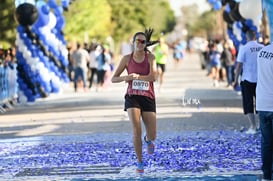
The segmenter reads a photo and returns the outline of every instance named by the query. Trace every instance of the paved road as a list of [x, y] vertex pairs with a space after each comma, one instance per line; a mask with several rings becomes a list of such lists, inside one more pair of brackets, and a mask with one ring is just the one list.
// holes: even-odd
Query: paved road
[[[74, 93], [71, 85], [67, 86], [61, 94], [51, 96], [45, 99], [38, 100], [34, 103], [29, 103], [15, 106], [13, 109], [0, 116], [0, 138], [10, 138], [26, 136], [56, 135], [77, 134], [85, 134], [97, 132], [127, 132], [131, 130], [130, 124], [123, 109], [123, 98], [126, 85], [123, 83], [109, 85], [108, 89], [101, 92], [96, 92], [92, 90], [88, 92], [82, 92]], [[241, 103], [241, 97], [234, 91], [225, 87], [225, 83], [221, 83], [217, 88], [212, 86], [212, 80], [206, 76], [206, 71], [201, 69], [199, 63], [198, 55], [194, 54], [187, 54], [182, 63], [178, 66], [174, 66], [172, 62], [168, 63], [163, 89], [159, 93], [156, 89], [157, 101], [157, 109], [158, 131], [167, 129], [171, 130], [173, 129], [182, 131], [187, 130], [203, 129], [207, 130], [216, 129], [240, 129], [248, 124], [242, 114]]]
[[[27, 136], [56, 135], [77, 134], [85, 134], [97, 132], [119, 132], [130, 131], [130, 124], [123, 109], [123, 98], [126, 85], [123, 83], [109, 85], [108, 89], [101, 92], [96, 92], [92, 90], [88, 92], [82, 92], [74, 93], [71, 85], [67, 86], [62, 93], [56, 95], [52, 95], [48, 98], [39, 100], [34, 103], [29, 103], [17, 106], [0, 116], [0, 138], [9, 138]], [[206, 71], [200, 69], [198, 55], [194, 54], [187, 54], [183, 62], [178, 66], [174, 66], [171, 61], [167, 66], [166, 78], [163, 88], [159, 93], [156, 89], [157, 101], [157, 107], [158, 131], [169, 129], [182, 130], [209, 129], [234, 129], [238, 130], [247, 125], [246, 119], [242, 115], [241, 102], [241, 97], [234, 91], [225, 87], [225, 83], [221, 83], [219, 87], [216, 88], [212, 86], [212, 80], [206, 76]]]
[[[0, 180], [41, 180], [85, 180], [89, 178], [115, 179], [132, 180], [139, 175], [135, 175], [135, 157], [131, 140], [131, 125], [123, 109], [123, 98], [127, 84], [121, 83], [119, 84], [110, 84], [107, 90], [100, 92], [91, 91], [74, 93], [71, 85], [67, 86], [62, 93], [39, 100], [34, 103], [26, 103], [17, 106], [0, 116]], [[171, 61], [167, 66], [166, 81], [161, 91], [156, 90], [157, 100], [157, 125], [158, 135], [156, 151], [152, 157], [147, 155], [144, 150], [145, 174], [142, 180], [151, 180], [151, 178], [172, 178], [172, 180], [193, 180], [197, 173], [205, 175], [200, 180], [215, 180], [215, 176], [219, 175], [218, 179], [249, 180], [257, 180], [260, 174], [260, 160], [259, 135], [248, 135], [239, 131], [249, 124], [242, 114], [241, 103], [241, 97], [234, 91], [225, 87], [226, 83], [221, 83], [219, 87], [213, 87], [211, 79], [206, 76], [206, 71], [200, 69], [198, 54], [187, 54], [180, 66], [174, 66]], [[227, 179], [222, 174], [229, 175]]]

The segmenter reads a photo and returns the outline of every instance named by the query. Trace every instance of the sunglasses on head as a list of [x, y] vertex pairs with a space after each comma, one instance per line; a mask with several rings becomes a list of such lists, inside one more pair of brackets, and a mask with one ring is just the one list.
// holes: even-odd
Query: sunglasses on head
[[138, 39], [136, 39], [135, 42], [143, 44], [146, 44], [146, 40]]

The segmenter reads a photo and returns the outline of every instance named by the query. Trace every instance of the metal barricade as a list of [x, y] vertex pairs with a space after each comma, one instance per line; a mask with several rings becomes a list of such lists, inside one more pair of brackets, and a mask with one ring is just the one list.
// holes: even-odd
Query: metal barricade
[[16, 64], [13, 64], [11, 68], [11, 66], [6, 66], [0, 65], [0, 112], [3, 113], [7, 110], [4, 108], [10, 108], [11, 106], [10, 102], [16, 100], [18, 97], [18, 90], [17, 75]]

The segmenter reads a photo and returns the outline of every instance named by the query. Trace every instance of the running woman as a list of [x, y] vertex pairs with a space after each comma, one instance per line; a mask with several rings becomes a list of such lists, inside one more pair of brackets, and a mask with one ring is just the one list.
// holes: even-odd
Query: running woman
[[[124, 82], [128, 83], [128, 87], [125, 96], [125, 105], [124, 110], [127, 111], [130, 120], [132, 124], [133, 130], [133, 142], [138, 162], [136, 171], [140, 173], [144, 173], [144, 167], [142, 159], [142, 142], [141, 117], [144, 123], [146, 131], [146, 135], [144, 136], [144, 140], [147, 145], [147, 150], [148, 154], [153, 154], [155, 146], [154, 141], [156, 137], [156, 106], [154, 88], [154, 81], [156, 80], [157, 72], [155, 57], [146, 47], [152, 44], [149, 42], [152, 33], [152, 29], [150, 33], [138, 32], [134, 35], [133, 40], [133, 52], [130, 54], [124, 56], [121, 60], [112, 78], [112, 82], [115, 83]], [[121, 75], [126, 68], [127, 72], [127, 75]]]

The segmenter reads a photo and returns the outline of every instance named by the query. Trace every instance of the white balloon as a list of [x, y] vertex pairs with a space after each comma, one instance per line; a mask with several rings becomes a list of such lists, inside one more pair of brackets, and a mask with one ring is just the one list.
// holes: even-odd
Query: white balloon
[[25, 59], [29, 59], [31, 56], [31, 52], [29, 50], [25, 50], [23, 53], [23, 55]]
[[36, 72], [36, 66], [35, 65], [31, 65], [31, 70], [34, 72]]
[[23, 92], [23, 91], [20, 90], [18, 94], [18, 97], [21, 104], [23, 104], [27, 103], [27, 98]]
[[41, 62], [38, 62], [36, 68], [37, 66], [37, 70], [41, 70], [44, 66], [45, 65]]
[[240, 41], [242, 40], [241, 32], [241, 29], [237, 27], [236, 23], [233, 23], [233, 31], [234, 35], [238, 38], [236, 39]]
[[35, 65], [35, 62], [33, 58], [31, 57], [27, 59], [26, 60], [29, 65]]
[[24, 48], [21, 43], [22, 42], [18, 42], [18, 46], [17, 44], [19, 52], [23, 53], [24, 52]]
[[251, 19], [253, 20], [262, 14], [262, 7], [261, 0], [242, 0], [239, 4], [239, 11], [242, 16], [246, 19]]
[[256, 17], [254, 20], [253, 18], [253, 23], [258, 29], [259, 31], [259, 28], [262, 22], [262, 20], [261, 22], [262, 18], [263, 17], [260, 16]]
[[50, 29], [52, 29], [56, 26], [57, 20], [56, 16], [51, 12], [49, 14], [49, 21], [48, 25]]
[[44, 80], [42, 81], [49, 82], [51, 80], [49, 74], [48, 70], [45, 68], [43, 68], [39, 70], [40, 72], [41, 78]]

